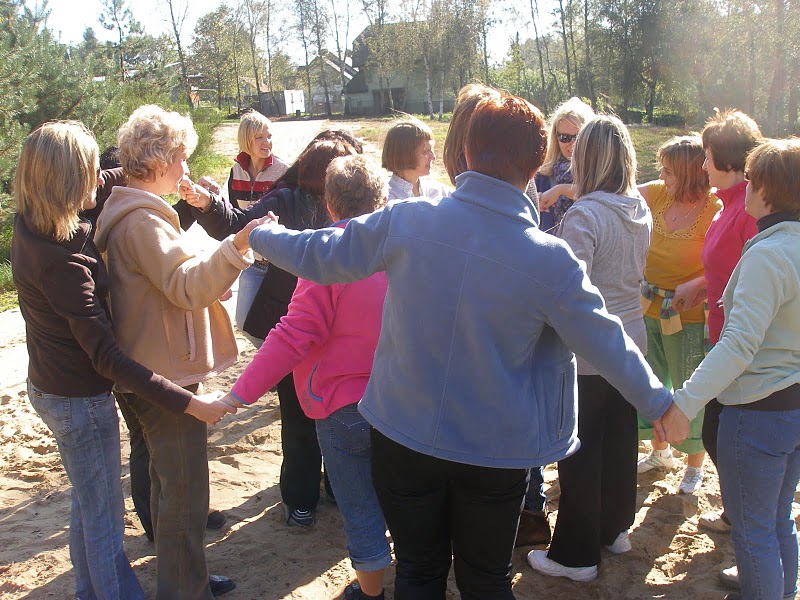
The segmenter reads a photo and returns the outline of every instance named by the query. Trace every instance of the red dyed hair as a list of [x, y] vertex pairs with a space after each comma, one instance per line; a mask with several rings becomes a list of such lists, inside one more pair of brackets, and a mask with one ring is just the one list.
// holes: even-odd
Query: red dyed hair
[[527, 184], [543, 162], [547, 147], [547, 134], [543, 115], [539, 109], [524, 99], [509, 95], [487, 98], [479, 103], [469, 122], [465, 142], [465, 151], [468, 169], [508, 182], [519, 187]]

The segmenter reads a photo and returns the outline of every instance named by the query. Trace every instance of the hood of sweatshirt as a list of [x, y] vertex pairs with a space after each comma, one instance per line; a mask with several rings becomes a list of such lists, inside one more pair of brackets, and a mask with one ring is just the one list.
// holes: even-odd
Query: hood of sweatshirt
[[624, 196], [602, 191], [594, 191], [580, 198], [578, 202], [594, 201], [611, 209], [619, 216], [627, 230], [634, 233], [644, 227], [650, 227], [650, 212], [644, 199], [638, 192], [634, 191], [632, 196]]
[[178, 214], [162, 197], [145, 191], [133, 188], [116, 186], [107, 200], [97, 221], [95, 235], [95, 242], [100, 252], [106, 252], [108, 237], [112, 229], [125, 217], [134, 210], [143, 209], [152, 213], [175, 227], [176, 231], [180, 232], [180, 223]]

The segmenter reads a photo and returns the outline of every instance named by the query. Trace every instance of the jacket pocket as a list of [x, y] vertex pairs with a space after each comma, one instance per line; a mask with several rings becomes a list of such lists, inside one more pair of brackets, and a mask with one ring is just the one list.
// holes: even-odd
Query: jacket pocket
[[196, 359], [197, 353], [196, 341], [194, 325], [193, 314], [191, 311], [186, 311], [185, 314], [186, 318], [187, 338], [189, 354], [188, 359], [189, 361], [193, 361]]
[[567, 419], [567, 410], [565, 398], [566, 394], [565, 385], [566, 387], [566, 371], [562, 369], [561, 373], [559, 391], [560, 396], [559, 399], [559, 417], [556, 435], [556, 437], [559, 441], [563, 436], [564, 429]]
[[317, 402], [323, 402], [323, 398], [313, 392], [312, 385], [313, 380], [316, 373], [319, 367], [319, 363], [314, 365], [314, 366], [308, 378], [307, 385], [307, 394], [309, 398]]

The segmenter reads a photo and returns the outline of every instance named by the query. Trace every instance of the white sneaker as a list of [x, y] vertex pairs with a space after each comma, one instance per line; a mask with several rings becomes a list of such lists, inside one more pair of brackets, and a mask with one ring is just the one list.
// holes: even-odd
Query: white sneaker
[[629, 537], [629, 533], [627, 530], [620, 533], [612, 544], [604, 547], [613, 554], [622, 554], [631, 550], [632, 546]]
[[654, 469], [668, 470], [673, 468], [673, 457], [671, 448], [662, 451], [653, 449], [651, 453], [637, 462], [637, 473], [644, 473]]
[[700, 516], [698, 524], [698, 528], [708, 531], [717, 533], [730, 534], [733, 527], [722, 518], [722, 513], [708, 513]]
[[567, 567], [559, 563], [548, 558], [546, 550], [532, 550], [527, 557], [528, 562], [533, 569], [546, 575], [558, 577], [565, 577], [574, 581], [583, 582], [590, 581], [596, 579], [598, 571], [597, 566], [581, 567]]
[[727, 587], [731, 589], [740, 589], [739, 577], [738, 572], [738, 568], [735, 564], [733, 566], [722, 570], [719, 575], [721, 582]]
[[700, 487], [703, 481], [703, 468], [687, 467], [679, 487], [679, 493], [684, 494], [694, 494]]

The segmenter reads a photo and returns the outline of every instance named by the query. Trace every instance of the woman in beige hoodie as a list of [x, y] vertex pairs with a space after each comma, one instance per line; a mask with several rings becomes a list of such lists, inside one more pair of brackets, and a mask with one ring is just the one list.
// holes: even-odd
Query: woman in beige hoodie
[[[216, 251], [196, 257], [182, 235], [177, 214], [161, 196], [175, 192], [188, 173], [186, 160], [196, 146], [197, 136], [189, 118], [151, 105], [138, 108], [118, 132], [121, 162], [128, 179], [128, 188], [114, 187], [97, 223], [96, 244], [105, 255], [112, 283], [111, 300], [119, 346], [130, 356], [188, 390], [196, 390], [200, 384], [236, 362], [238, 352], [230, 320], [218, 298], [232, 285], [241, 271], [253, 263], [247, 235], [259, 222], [254, 220], [244, 230], [223, 240]], [[124, 389], [122, 395], [142, 424], [151, 459], [151, 505], [157, 557], [157, 599], [208, 600], [235, 587], [229, 579], [207, 575], [203, 539], [208, 511], [207, 431], [205, 424], [183, 415], [175, 415]]]

